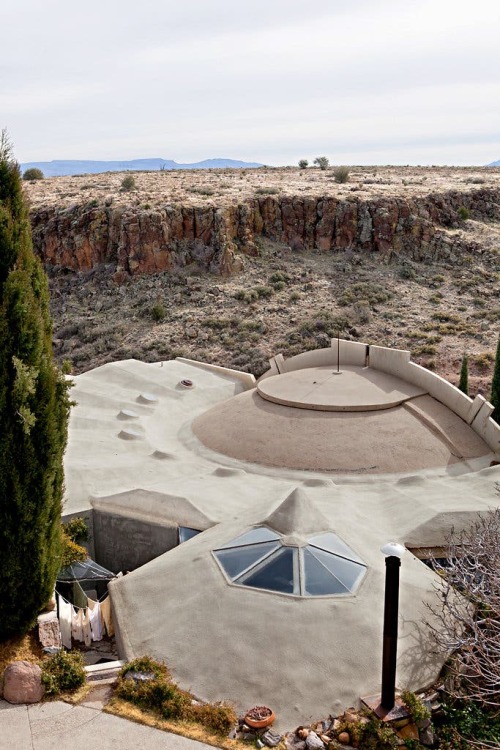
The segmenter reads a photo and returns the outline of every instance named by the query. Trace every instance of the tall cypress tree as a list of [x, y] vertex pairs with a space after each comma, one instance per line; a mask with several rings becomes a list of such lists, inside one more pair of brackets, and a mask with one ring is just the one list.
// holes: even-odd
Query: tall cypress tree
[[500, 337], [499, 335], [494, 368], [491, 391], [491, 403], [494, 407], [494, 410], [491, 416], [500, 425]]
[[464, 353], [461, 366], [459, 383], [458, 387], [464, 394], [469, 395], [468, 390], [468, 359], [467, 354]]
[[51, 595], [60, 563], [61, 548], [60, 527], [63, 487], [63, 455], [66, 443], [69, 402], [67, 385], [54, 364], [52, 352], [52, 326], [49, 312], [47, 280], [40, 262], [33, 254], [27, 205], [23, 195], [19, 167], [13, 160], [7, 136], [4, 130], [0, 137], [0, 641], [29, 627]]

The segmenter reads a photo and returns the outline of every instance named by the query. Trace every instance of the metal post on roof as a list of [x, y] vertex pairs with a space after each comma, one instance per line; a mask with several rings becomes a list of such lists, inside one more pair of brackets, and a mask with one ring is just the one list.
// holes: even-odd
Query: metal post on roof
[[394, 708], [395, 702], [396, 669], [397, 655], [398, 626], [399, 594], [399, 571], [401, 564], [401, 557], [405, 551], [404, 546], [392, 542], [385, 545], [380, 549], [386, 557], [385, 562], [386, 568], [384, 614], [382, 673], [381, 706], [387, 712]]

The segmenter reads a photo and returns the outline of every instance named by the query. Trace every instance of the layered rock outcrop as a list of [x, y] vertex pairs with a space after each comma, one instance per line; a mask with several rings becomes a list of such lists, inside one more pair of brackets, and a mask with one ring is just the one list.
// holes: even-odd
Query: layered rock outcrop
[[77, 204], [67, 207], [38, 207], [31, 212], [34, 246], [43, 261], [52, 265], [85, 271], [101, 263], [114, 264], [117, 270], [127, 274], [150, 273], [179, 269], [194, 263], [203, 269], [226, 276], [241, 268], [241, 254], [257, 254], [255, 239], [260, 236], [289, 244], [292, 250], [304, 249], [325, 252], [348, 249], [402, 255], [415, 260], [439, 260], [465, 248], [463, 238], [446, 230], [459, 226], [458, 210], [463, 207], [468, 210], [471, 218], [483, 221], [500, 220], [500, 189], [484, 188], [467, 192], [454, 191], [411, 198], [403, 197], [362, 200], [354, 195], [345, 200], [332, 197], [256, 197], [242, 204], [218, 207], [210, 206], [166, 205], [153, 208], [98, 206]]

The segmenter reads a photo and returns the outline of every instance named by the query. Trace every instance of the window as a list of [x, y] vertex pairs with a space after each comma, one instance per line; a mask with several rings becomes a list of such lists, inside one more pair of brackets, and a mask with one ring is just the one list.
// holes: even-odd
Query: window
[[243, 586], [299, 596], [326, 596], [353, 593], [358, 587], [366, 571], [366, 566], [354, 551], [334, 533], [328, 532], [313, 536], [305, 546], [286, 544], [286, 540], [269, 528], [263, 526], [252, 529], [214, 551], [214, 555], [231, 582]]

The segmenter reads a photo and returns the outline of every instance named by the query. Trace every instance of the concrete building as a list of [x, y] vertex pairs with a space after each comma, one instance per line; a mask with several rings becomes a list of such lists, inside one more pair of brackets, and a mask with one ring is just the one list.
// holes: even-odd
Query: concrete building
[[180, 685], [207, 700], [231, 699], [241, 710], [258, 703], [273, 706], [280, 725], [289, 727], [339, 710], [380, 689], [384, 569], [380, 547], [390, 539], [407, 545], [401, 576], [398, 688], [422, 689], [437, 677], [443, 660], [435, 655], [425, 622], [430, 616], [425, 604], [434, 601], [434, 574], [420, 559], [429, 549], [442, 546], [452, 525], [466, 526], [479, 513], [499, 504], [495, 485], [500, 479], [500, 429], [490, 418], [492, 407], [481, 397], [472, 400], [438, 376], [411, 362], [409, 353], [347, 341], [333, 342], [331, 348], [307, 352], [287, 360], [277, 355], [258, 384], [251, 375], [181, 359], [152, 365], [131, 361], [113, 363], [75, 377], [74, 400], [66, 462], [67, 516], [86, 514], [92, 527], [96, 561], [114, 571], [133, 571], [110, 585], [120, 648], [125, 658], [147, 654], [165, 660]]

